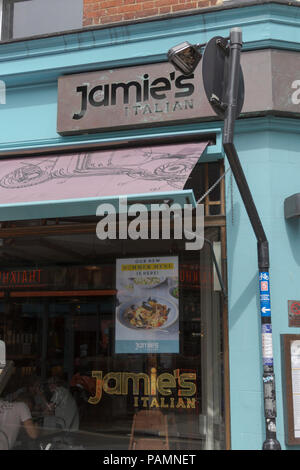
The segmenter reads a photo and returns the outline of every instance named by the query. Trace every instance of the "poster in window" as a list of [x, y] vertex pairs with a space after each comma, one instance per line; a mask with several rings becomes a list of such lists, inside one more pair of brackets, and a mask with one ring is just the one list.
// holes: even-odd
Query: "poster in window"
[[178, 257], [152, 257], [117, 259], [116, 264], [116, 282], [117, 296], [115, 342], [115, 352], [119, 354], [126, 353], [140, 354], [151, 353], [179, 353], [179, 310], [178, 287]]

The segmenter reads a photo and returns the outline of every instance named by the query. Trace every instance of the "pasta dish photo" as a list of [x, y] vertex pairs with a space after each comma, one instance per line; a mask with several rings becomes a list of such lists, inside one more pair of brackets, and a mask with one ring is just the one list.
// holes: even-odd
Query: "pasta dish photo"
[[178, 313], [177, 309], [171, 302], [161, 299], [147, 298], [149, 299], [138, 299], [133, 305], [132, 301], [122, 305], [119, 312], [119, 320], [124, 326], [135, 329], [143, 329], [148, 330], [152, 329], [163, 328], [172, 324], [177, 319]]
[[156, 328], [162, 326], [166, 321], [168, 316], [169, 310], [165, 305], [159, 304], [156, 300], [149, 298], [146, 302], [144, 301], [141, 306], [135, 307], [134, 305], [128, 308], [125, 312], [125, 318], [127, 318], [130, 324], [138, 328]]

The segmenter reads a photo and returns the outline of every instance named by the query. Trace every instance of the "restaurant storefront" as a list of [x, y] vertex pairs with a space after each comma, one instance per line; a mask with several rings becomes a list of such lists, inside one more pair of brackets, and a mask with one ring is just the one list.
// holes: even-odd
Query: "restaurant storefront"
[[[37, 75], [32, 97], [39, 88], [41, 103], [48, 100], [58, 108], [54, 121], [49, 108], [46, 116], [56, 128], [57, 142], [42, 149], [33, 131], [33, 149], [27, 153], [26, 148], [3, 157], [0, 186], [3, 251], [0, 275], [0, 334], [6, 344], [8, 360], [15, 364], [2, 396], [12, 400], [24, 400], [29, 389], [35, 401], [50, 404], [54, 385], [68, 390], [73, 399], [74, 417], [49, 410], [47, 406], [33, 406], [32, 415], [40, 428], [40, 436], [34, 444], [22, 433], [12, 448], [93, 449], [162, 449], [166, 450], [209, 449], [229, 448], [229, 396], [226, 285], [226, 228], [224, 170], [220, 127], [205, 129], [178, 129], [197, 121], [200, 109], [203, 116], [214, 114], [205, 99], [202, 82], [195, 76], [186, 77], [175, 71], [169, 63], [152, 61], [148, 64], [111, 68], [100, 63], [92, 68], [85, 62], [79, 73], [71, 74], [62, 67], [55, 81], [45, 82]], [[27, 98], [26, 92], [21, 99], [24, 105]]]
[[[300, 444], [296, 439], [287, 441], [285, 404], [283, 400], [285, 383], [280, 336], [298, 332], [297, 318], [290, 321], [286, 305], [298, 306], [299, 252], [299, 228], [293, 208], [284, 215], [284, 200], [299, 192], [299, 90], [300, 32], [297, 20], [299, 4], [277, 0], [223, 8], [86, 29], [0, 43], [0, 54], [8, 104], [0, 107], [2, 131], [0, 141], [0, 338], [6, 342], [8, 363], [13, 361], [10, 378], [0, 396], [10, 399], [24, 398], [24, 391], [39, 383], [39, 393], [48, 404], [55, 385], [67, 388], [76, 406], [76, 420], [35, 409], [32, 413], [42, 432], [35, 443], [21, 433], [13, 448], [140, 449], [198, 450], [207, 449], [261, 449], [265, 436], [262, 360], [274, 359], [277, 399], [277, 434], [282, 448]], [[273, 351], [269, 350], [270, 330], [261, 331], [255, 236], [222, 148], [222, 124], [211, 108], [204, 91], [200, 64], [194, 74], [186, 78], [165, 61], [168, 49], [179, 42], [203, 43], [218, 35], [227, 37], [231, 27], [241, 26], [244, 40], [241, 62], [245, 81], [245, 102], [235, 129], [235, 146], [269, 240], [271, 269]], [[200, 246], [196, 246], [197, 215], [204, 223]], [[158, 206], [165, 208], [156, 226], [150, 209]], [[163, 228], [164, 213], [169, 216], [169, 236]], [[179, 211], [189, 207], [189, 218]]]
[[[42, 226], [38, 220], [8, 222], [3, 227], [6, 262], [0, 273], [1, 319], [0, 330], [7, 347], [7, 359], [14, 362], [15, 369], [4, 392], [7, 397], [19, 390], [29, 386], [38, 378], [45, 397], [49, 394], [48, 383], [54, 376], [67, 386], [75, 399], [79, 414], [79, 426], [72, 434], [72, 445], [89, 449], [143, 449], [158, 448], [174, 450], [215, 448], [223, 449], [226, 445], [226, 376], [226, 306], [222, 281], [216, 270], [217, 257], [221, 272], [222, 251], [224, 247], [224, 184], [210, 198], [206, 197], [206, 213], [214, 212], [214, 216], [206, 215], [205, 240], [202, 250], [186, 250], [184, 240], [150, 240], [98, 240], [96, 229], [100, 219], [94, 216], [61, 218], [45, 220]], [[217, 162], [201, 164], [205, 177], [199, 190], [205, 193], [211, 180], [219, 178], [223, 171], [222, 164]], [[39, 445], [47, 445], [53, 431], [47, 415], [40, 411], [32, 414], [43, 430]], [[68, 448], [70, 443], [64, 434], [55, 441], [56, 448]], [[21, 437], [14, 447], [21, 449], [29, 445]], [[56, 417], [56, 428], [66, 431], [65, 423]], [[142, 316], [141, 307], [148, 309], [152, 316]], [[35, 261], [34, 265], [29, 263], [32, 255]], [[30, 258], [25, 256], [30, 246]]]

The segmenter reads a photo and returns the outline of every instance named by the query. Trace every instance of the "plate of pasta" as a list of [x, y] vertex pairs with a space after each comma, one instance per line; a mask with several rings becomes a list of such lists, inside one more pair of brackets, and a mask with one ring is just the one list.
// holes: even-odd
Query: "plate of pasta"
[[178, 317], [178, 308], [171, 302], [162, 298], [155, 297], [143, 298], [121, 304], [118, 311], [118, 319], [121, 324], [129, 328], [134, 329], [150, 330], [157, 329], [163, 329], [168, 327], [175, 323]]

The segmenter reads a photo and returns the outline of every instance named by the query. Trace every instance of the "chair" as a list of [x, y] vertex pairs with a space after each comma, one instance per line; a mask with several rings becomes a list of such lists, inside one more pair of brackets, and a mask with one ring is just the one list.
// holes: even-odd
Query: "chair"
[[[129, 446], [129, 450], [169, 450], [169, 444], [167, 418], [160, 410], [142, 410], [134, 414], [131, 430]], [[144, 437], [150, 435], [154, 437]]]

